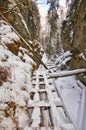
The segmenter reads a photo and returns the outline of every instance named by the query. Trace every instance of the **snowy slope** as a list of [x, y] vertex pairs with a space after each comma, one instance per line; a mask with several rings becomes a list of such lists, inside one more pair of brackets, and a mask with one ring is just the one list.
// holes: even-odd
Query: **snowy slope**
[[[19, 56], [15, 56], [8, 48], [6, 45], [7, 44], [11, 44], [11, 45], [19, 42], [21, 43], [20, 39], [19, 38], [15, 33], [12, 28], [12, 27], [8, 25], [5, 21], [1, 20], [0, 21], [0, 59], [0, 130], [4, 130], [2, 129], [9, 130], [16, 130], [17, 128], [18, 127], [23, 129], [27, 126], [29, 118], [27, 114], [27, 104], [30, 97], [29, 95], [30, 91], [31, 86], [32, 88], [31, 81], [31, 77], [32, 67], [34, 64], [33, 60], [26, 54], [24, 52], [23, 56], [20, 51], [19, 54]], [[20, 58], [20, 56], [22, 56], [24, 60], [24, 63]]]

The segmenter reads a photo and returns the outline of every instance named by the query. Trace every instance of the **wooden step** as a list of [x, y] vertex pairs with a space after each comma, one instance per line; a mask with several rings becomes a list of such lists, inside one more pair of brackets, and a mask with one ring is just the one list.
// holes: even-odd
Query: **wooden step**
[[50, 103], [47, 101], [48, 102], [44, 101], [39, 101], [37, 102], [38, 103], [34, 102], [31, 104], [28, 103], [28, 108], [32, 108], [36, 106], [35, 105], [38, 107], [42, 108], [46, 107], [50, 107]]

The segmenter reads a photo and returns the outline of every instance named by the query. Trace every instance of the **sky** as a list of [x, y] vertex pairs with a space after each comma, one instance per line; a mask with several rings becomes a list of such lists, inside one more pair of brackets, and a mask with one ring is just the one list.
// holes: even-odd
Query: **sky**
[[[49, 7], [49, 5], [47, 5], [47, 0], [37, 0], [38, 5], [39, 9], [40, 12], [42, 16], [45, 16]], [[64, 7], [65, 7], [65, 1], [67, 0], [59, 0], [60, 5]]]
[[[46, 5], [47, 1], [48, 0], [37, 0], [40, 5], [42, 4], [42, 6], [47, 7], [47, 3]], [[65, 6], [66, 1], [65, 3], [66, 0], [59, 0], [59, 2], [61, 6]]]
[[[45, 18], [47, 15], [47, 11], [49, 7], [49, 4], [47, 4], [47, 0], [37, 0], [38, 5], [41, 18], [41, 21], [42, 29], [45, 28], [46, 20], [46, 18]], [[67, 0], [59, 0], [59, 4], [64, 7], [65, 7], [65, 1]]]

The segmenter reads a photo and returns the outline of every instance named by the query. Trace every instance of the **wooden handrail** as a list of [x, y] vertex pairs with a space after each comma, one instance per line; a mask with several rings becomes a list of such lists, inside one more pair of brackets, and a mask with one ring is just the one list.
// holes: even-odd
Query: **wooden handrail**
[[75, 69], [77, 70], [65, 71], [61, 71], [58, 73], [59, 72], [55, 73], [57, 72], [51, 74], [50, 73], [48, 78], [50, 79], [51, 78], [57, 78], [69, 76], [75, 75], [83, 73], [86, 73], [86, 69]]

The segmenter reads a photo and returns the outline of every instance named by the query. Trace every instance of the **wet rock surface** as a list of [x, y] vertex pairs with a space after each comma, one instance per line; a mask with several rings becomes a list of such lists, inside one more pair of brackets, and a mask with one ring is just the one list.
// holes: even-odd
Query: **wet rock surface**
[[[63, 22], [61, 37], [62, 35], [62, 41], [63, 47], [65, 51], [70, 50], [73, 54], [73, 59], [71, 61], [70, 66], [73, 68], [71, 69], [86, 68], [86, 1], [84, 0], [81, 0], [77, 1], [72, 1], [72, 3], [71, 3], [69, 12], [67, 14], [66, 20], [64, 21]], [[80, 80], [86, 84], [86, 76], [84, 75], [79, 75]]]

